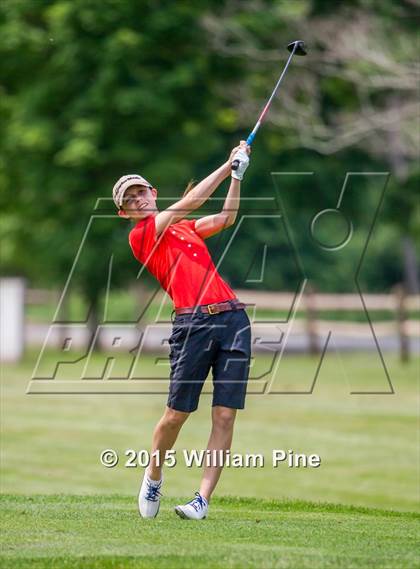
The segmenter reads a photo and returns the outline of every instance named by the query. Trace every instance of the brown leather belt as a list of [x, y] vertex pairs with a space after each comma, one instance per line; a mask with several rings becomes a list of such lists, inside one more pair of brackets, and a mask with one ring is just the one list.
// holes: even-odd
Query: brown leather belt
[[247, 304], [241, 303], [238, 299], [234, 299], [229, 301], [206, 305], [202, 305], [194, 307], [176, 308], [174, 312], [178, 315], [187, 314], [195, 312], [201, 312], [207, 314], [214, 315], [223, 312], [232, 310], [245, 309]]

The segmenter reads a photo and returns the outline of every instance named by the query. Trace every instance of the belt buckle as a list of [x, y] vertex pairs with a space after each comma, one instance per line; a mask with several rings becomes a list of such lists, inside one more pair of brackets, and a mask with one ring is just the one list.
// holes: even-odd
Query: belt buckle
[[217, 309], [217, 305], [215, 304], [211, 305], [208, 305], [207, 308], [208, 312], [210, 315], [214, 315], [218, 313]]

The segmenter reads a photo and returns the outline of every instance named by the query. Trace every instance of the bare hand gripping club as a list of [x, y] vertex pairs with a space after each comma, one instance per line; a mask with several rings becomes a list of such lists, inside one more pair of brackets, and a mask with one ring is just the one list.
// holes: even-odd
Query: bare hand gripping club
[[[287, 48], [290, 54], [283, 70], [271, 95], [260, 115], [252, 131], [249, 135], [246, 141], [247, 145], [251, 146], [264, 118], [266, 115], [273, 99], [279, 87], [289, 65], [293, 56], [294, 55], [305, 56], [307, 53], [304, 42], [300, 40], [296, 40], [288, 45]], [[231, 169], [233, 170], [237, 170], [239, 163], [238, 159], [232, 162]]]

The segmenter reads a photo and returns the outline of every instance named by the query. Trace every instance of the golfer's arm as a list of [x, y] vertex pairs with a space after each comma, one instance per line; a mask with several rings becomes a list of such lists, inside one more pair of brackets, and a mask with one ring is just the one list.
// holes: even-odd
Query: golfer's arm
[[170, 225], [185, 217], [191, 212], [197, 209], [205, 203], [222, 181], [226, 179], [231, 174], [231, 166], [229, 162], [226, 162], [199, 183], [185, 196], [180, 200], [168, 208], [158, 214], [155, 218], [156, 232], [159, 234]]
[[228, 224], [231, 225], [235, 222], [238, 212], [240, 204], [240, 192], [241, 184], [240, 180], [238, 180], [232, 177], [228, 193], [226, 198], [224, 204], [221, 214], [223, 217], [224, 213], [227, 217]]
[[196, 232], [204, 239], [209, 237], [232, 225], [236, 220], [240, 204], [240, 181], [231, 177], [230, 187], [221, 212], [213, 215], [205, 216], [197, 220], [195, 226]]

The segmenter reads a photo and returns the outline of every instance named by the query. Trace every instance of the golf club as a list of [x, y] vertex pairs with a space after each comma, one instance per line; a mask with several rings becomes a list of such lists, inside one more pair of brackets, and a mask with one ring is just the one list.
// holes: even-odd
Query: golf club
[[[262, 111], [252, 131], [249, 135], [246, 141], [248, 146], [252, 145], [253, 141], [264, 118], [267, 113], [273, 99], [279, 87], [289, 65], [293, 56], [294, 55], [305, 56], [307, 53], [304, 42], [301, 40], [297, 40], [290, 43], [287, 48], [290, 54], [283, 70], [271, 95], [268, 101]], [[232, 170], [236, 170], [239, 165], [239, 161], [235, 159], [232, 163], [231, 168]]]

